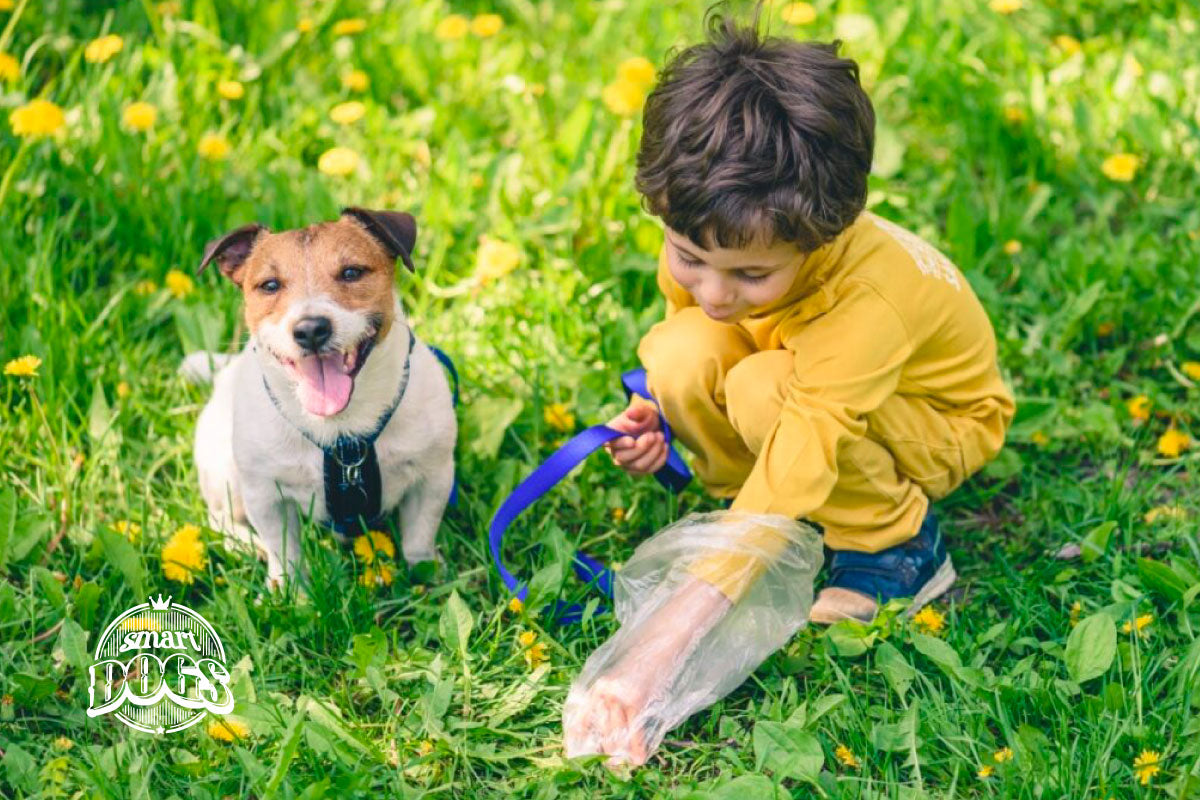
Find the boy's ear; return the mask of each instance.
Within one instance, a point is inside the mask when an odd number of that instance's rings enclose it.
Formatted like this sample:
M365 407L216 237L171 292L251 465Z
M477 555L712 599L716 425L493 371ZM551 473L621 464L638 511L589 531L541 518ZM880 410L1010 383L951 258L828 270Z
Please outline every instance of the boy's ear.
M372 210L355 207L342 208L341 215L353 218L382 245L391 258L401 258L410 272L416 271L411 256L417 233L416 221L412 215L404 212Z
M202 260L196 272L201 273L215 259L222 274L240 286L241 282L237 273L248 257L260 233L268 229L259 223L249 223L206 243Z

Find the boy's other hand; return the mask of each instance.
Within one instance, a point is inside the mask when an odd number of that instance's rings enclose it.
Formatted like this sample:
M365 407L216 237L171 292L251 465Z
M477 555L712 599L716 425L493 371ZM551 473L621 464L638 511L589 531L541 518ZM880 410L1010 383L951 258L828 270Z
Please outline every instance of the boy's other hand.
M633 395L627 408L619 415L607 423L609 427L628 435L617 438L605 444L605 448L618 466L626 472L637 475L652 474L663 468L666 463L669 451L662 431L656 406L651 402L637 395Z

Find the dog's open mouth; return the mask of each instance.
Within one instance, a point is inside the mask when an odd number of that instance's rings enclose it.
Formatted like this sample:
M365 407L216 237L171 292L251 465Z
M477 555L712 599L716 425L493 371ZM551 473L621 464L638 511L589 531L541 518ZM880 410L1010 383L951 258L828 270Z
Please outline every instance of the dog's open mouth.
M338 414L348 406L354 387L354 379L364 364L376 341L377 331L372 330L354 347L347 351L336 350L307 356L296 360L276 355L297 383L297 392L302 405L310 414L326 417Z

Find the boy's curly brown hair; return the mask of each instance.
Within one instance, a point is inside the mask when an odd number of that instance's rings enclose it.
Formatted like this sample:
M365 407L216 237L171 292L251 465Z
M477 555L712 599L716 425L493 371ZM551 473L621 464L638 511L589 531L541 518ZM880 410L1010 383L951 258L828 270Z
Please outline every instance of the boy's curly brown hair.
M757 19L745 26L710 10L706 19L707 41L684 49L669 60L645 104L643 132L637 158L636 184L647 210L704 248L740 248L756 242L788 241L807 252L826 244L852 223L864 207L873 152L875 116L871 102L859 82L857 62L837 56L839 41L827 44L759 35Z

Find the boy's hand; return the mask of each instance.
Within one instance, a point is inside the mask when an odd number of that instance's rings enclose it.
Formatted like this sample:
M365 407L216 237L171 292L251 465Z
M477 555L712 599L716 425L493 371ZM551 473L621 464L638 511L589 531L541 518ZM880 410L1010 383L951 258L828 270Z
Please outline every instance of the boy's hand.
M652 474L663 468L667 460L669 451L661 427L656 406L651 402L637 395L633 395L627 408L619 415L607 423L609 427L626 434L605 444L605 448L618 466L628 473L637 475Z

